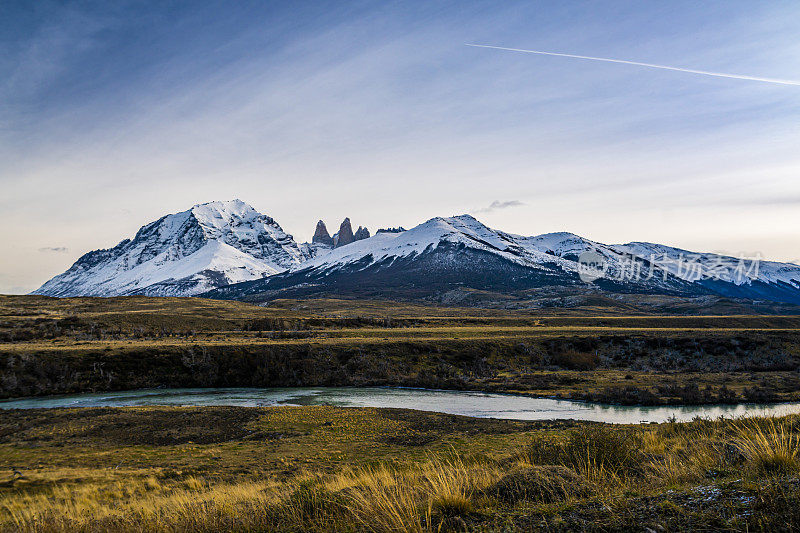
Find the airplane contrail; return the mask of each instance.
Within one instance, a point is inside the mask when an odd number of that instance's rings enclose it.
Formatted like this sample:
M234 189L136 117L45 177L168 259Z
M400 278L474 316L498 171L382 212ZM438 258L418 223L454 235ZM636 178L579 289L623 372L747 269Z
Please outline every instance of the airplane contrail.
M719 77L763 82L786 85L800 86L800 81L757 77L751 76L705 71L639 62L625 60L559 53L521 49L487 45L465 43L467 46L510 51L552 56L564 57L632 65L641 66L652 68L675 71Z

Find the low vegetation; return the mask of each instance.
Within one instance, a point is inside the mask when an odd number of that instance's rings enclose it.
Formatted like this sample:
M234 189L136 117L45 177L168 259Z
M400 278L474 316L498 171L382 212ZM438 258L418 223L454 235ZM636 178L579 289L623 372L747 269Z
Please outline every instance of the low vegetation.
M800 526L800 456L800 417L718 420L626 426L562 422L531 423L475 419L412 411L322 407L272 408L143 408L7 411L0 420L0 510L1 531L370 531L374 532L491 531L679 531L789 531Z
M270 307L193 298L79 298L61 299L27 296L0 296L0 398L66 393L158 387L197 387L350 386L393 385L508 392L626 404L682 404L757 402L800 400L800 316L684 316L610 315L599 307L594 315L565 316L566 310L496 310L430 307L392 302L325 300L272 302Z
M320 407L233 408L163 408L9 410L0 412L0 531L271 531L282 532L367 531L377 532L488 531L790 531L800 528L800 417L623 426L560 421L528 422L479 419L403 410ZM800 318L793 316L654 316L598 307L571 317L564 309L511 311L428 307L387 302L277 301L265 307L197 299L0 297L0 397L155 387L398 385L494 391L632 404L722 403L800 400Z

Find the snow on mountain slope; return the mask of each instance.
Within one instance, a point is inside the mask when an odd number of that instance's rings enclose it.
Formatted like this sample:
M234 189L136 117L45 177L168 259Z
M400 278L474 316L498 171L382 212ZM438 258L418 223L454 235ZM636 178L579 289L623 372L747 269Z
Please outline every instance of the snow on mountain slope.
M290 235L286 234L273 219L260 213L240 200L197 205L186 211L166 216L141 228L132 240L124 240L114 248L90 252L81 257L69 270L46 283L34 293L52 296L108 296L132 294L151 294L184 296L197 294L223 285L257 279L280 272L303 261L306 257Z
M533 247L525 246L525 238L493 230L487 227L468 214L449 218L436 217L407 231L395 233L380 232L373 236L333 250L294 267L293 271L320 268L325 269L357 262L363 262L365 258L371 258L371 262L376 263L391 259L403 258L433 250L442 243L452 244L494 253L505 259L534 268L543 268L541 263L557 261L559 259Z
M507 233L489 228L468 214L446 218L436 217L408 231L396 233L378 233L372 237L319 255L309 261L293 267L293 271L312 269L330 269L357 262L364 268L370 263L379 263L392 258L402 258L431 251L444 242L479 250L491 252L505 259L533 269L546 269L556 266L567 272L577 272L581 254L591 252L601 255L606 262L605 279L631 279L634 262L643 283L655 283L671 276L692 283L705 279L712 279L737 285L750 284L757 281L767 284L785 284L800 290L800 266L795 264L764 261L757 258L740 258L708 253L698 253L658 244L638 242L621 245L606 245L566 232L551 233L528 237Z
M532 269L551 269L556 266L565 272L577 273L579 256L585 252L595 252L604 257L607 263L607 274L611 277L622 272L629 260L626 252L565 232L528 237L507 233L489 228L470 215L462 215L448 218L437 217L411 229L400 233L379 233L372 237L337 249L294 267L293 271L316 268L327 269L355 262L364 263L364 257L371 257L372 263L379 263L391 258L402 258L433 250L443 243L459 245L474 249L493 253L502 258Z
M656 263L662 268L682 279L693 282L705 279L714 279L739 286L752 284L755 280L768 284L785 284L800 290L800 266L795 264L764 261L757 257L734 257L713 253L698 253L665 245L643 242L634 242L624 245L613 245L614 249L633 255L647 261Z
M742 268L738 258L721 258L730 272L717 279L710 278L719 268L720 259L712 254L696 254L678 249L644 243L610 246L564 232L527 237L491 229L468 214L446 218L433 218L410 230L393 233L379 232L374 236L322 253L279 274L268 278L226 287L210 292L208 297L239 298L261 301L279 296L300 297L333 294L360 297L436 298L458 288L499 293L512 293L547 287L560 287L580 290L671 295L691 297L713 295L800 304L800 269L797 265L762 262L756 267L747 261ZM601 275L589 277L583 263L602 264ZM754 277L736 285L733 277L739 271ZM693 276L687 268L702 269L701 275ZM653 260L657 255L665 255L670 261ZM690 265L695 256L699 257L699 267ZM758 276L753 276L753 268L758 268Z
M578 274L580 254L584 252L599 254L606 261L608 274L622 273L630 256L606 246L568 233L551 234L535 237L525 237L491 229L468 214L446 218L436 217L409 230L400 232L379 232L373 236L332 250L300 264L285 272L269 278L221 288L206 294L211 297L244 298L259 301L277 294L290 294L297 297L328 293L364 297L433 297L458 287L497 292L509 292L556 286L585 287ZM668 275L644 281L626 278L601 280L595 288L624 292L641 292L671 294L708 294L707 290Z
M293 291L299 295L332 293L371 297L399 296L428 297L459 287L501 293L560 286L601 291L691 296L715 294L729 297L800 303L800 265L760 261L697 253L657 244L637 242L621 245L607 245L564 232L527 237L491 229L469 215L431 219L409 230L377 233L373 236L334 248L329 244L312 243L299 246L274 220L239 200L198 205L186 211L166 216L141 228L132 240L126 239L113 248L86 253L67 271L47 282L34 293L53 296L194 295L225 287L208 295L233 298ZM586 252L604 268L591 287L579 275Z

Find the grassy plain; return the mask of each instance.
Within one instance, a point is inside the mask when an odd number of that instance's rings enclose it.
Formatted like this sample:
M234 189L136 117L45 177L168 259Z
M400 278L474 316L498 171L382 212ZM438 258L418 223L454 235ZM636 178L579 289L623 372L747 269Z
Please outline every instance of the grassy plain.
M498 421L412 411L316 407L239 408L234 407L21 410L4 412L0 420L0 530L17 531L474 531L679 531L789 531L800 526L798 463L800 418L789 418L615 426L587 423Z

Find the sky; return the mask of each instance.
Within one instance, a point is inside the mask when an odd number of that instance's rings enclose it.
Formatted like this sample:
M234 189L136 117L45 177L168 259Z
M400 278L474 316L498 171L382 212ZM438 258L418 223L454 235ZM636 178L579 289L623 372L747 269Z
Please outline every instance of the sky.
M433 217L472 213L489 226L525 236L564 230L607 244L647 240L698 251L755 254L781 261L800 261L800 86L706 75L634 65L467 46L473 44L603 58L770 79L800 80L800 5L795 1L671 1L339 2L91 1L5 0L0 11L0 293L27 293L67 268L86 251L113 246L146 223L202 202L240 198L274 218L300 242L309 240L319 218L333 231L345 216L366 227L413 226Z

